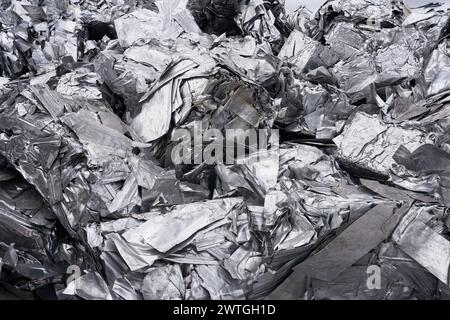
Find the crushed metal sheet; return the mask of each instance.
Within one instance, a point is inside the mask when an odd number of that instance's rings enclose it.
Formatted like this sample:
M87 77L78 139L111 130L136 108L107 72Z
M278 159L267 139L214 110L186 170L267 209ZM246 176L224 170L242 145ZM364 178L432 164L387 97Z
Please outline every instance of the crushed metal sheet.
M162 299L444 299L449 297L450 113L450 58L449 41L450 11L447 5L431 4L411 9L403 1L327 0L313 16L304 6L289 14L280 0L255 0L35 1L2 1L0 24L0 280L23 298L123 300ZM366 273L376 267L381 270L381 288L374 291L367 288ZM244 154L234 153L234 143L243 146ZM80 276L66 284L67 275L76 272ZM182 148L182 163L173 155ZM259 133L253 142L250 133Z

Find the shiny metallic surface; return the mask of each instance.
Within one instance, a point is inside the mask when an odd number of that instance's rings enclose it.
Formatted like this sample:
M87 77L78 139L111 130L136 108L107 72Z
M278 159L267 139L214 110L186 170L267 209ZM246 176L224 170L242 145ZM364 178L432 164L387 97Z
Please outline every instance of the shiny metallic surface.
M283 1L267 0L154 0L58 1L13 0L0 2L0 299L124 300L339 299L449 299L450 231L450 12L447 5L431 4L411 9L403 1L329 0L314 13L303 7L287 13ZM183 162L176 161L173 151L183 145ZM253 145L244 138L249 131L259 133ZM244 154L234 154L242 145Z

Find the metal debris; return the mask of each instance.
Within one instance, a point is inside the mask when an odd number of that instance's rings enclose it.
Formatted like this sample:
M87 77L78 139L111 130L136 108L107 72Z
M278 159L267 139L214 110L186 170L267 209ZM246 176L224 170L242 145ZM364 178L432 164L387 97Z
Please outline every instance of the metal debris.
M102 300L183 299L443 299L449 296L450 234L450 61L449 46L450 12L447 5L432 4L410 9L403 1L329 0L313 15L304 7L287 14L282 0L186 0L104 1L14 0L0 2L0 243L0 286L21 299L98 299ZM367 284L371 271L380 271L375 290ZM172 156L183 147L181 161Z

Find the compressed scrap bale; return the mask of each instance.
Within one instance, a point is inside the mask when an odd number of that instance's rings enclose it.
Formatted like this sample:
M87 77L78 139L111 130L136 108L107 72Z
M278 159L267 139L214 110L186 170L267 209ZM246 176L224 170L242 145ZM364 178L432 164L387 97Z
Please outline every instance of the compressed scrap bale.
M131 300L150 299L367 299L440 299L448 297L448 248L450 188L450 104L448 32L450 15L446 6L431 4L412 9L401 1L334 0L325 2L314 16L303 7L288 15L282 1L239 0L47 1L4 1L0 13L0 237L0 281L24 297L71 299ZM381 287L375 292L367 287L365 274L375 266L382 271ZM261 134L254 144L244 145L245 157L229 147L249 132ZM187 155L181 163L173 156L182 146ZM238 137L226 137L228 132L239 132ZM79 270L76 280L66 275ZM180 130L190 139L180 139Z

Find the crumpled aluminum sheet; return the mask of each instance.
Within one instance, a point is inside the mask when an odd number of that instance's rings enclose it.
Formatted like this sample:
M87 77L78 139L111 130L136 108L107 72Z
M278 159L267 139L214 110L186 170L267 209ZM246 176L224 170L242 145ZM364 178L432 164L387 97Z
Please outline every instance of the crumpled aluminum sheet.
M1 3L0 26L0 287L23 299L96 299L100 300L185 299L447 299L449 295L450 117L449 9L436 3L412 9L401 1L334 0L325 2L314 16L303 6L287 15L283 1L161 0L52 1L14 0ZM236 158L230 163L200 161L192 165L178 164L171 157L178 128L194 133L207 130L250 129L263 130L278 147L265 152L250 150L248 159ZM367 270L375 266L381 271L381 287L375 291L367 287ZM194 160L208 147L191 146Z

